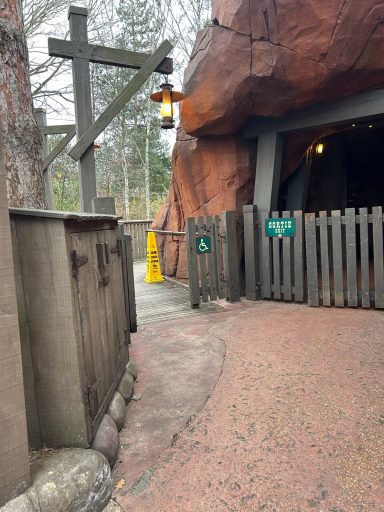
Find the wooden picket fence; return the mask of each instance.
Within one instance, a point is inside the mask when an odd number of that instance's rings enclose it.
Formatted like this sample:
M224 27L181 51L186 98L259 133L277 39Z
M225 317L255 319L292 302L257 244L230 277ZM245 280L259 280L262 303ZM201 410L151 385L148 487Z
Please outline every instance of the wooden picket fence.
M134 261L145 260L146 256L147 233L146 231L151 227L153 220L149 219L144 220L133 220L123 221L125 234L130 234L132 238L132 245L133 259Z
M188 259L189 287L192 307L197 307L202 302L214 301L218 299L226 298L230 302L236 302L240 300L240 289L236 211L227 211L220 215L194 218L187 218L186 232ZM210 237L211 243L211 252L206 254L197 254L196 241L197 237Z
M354 208L346 208L343 216L340 210L331 211L329 216L325 211L304 214L300 211L290 212L260 212L258 229L259 251L258 249L261 298L302 302L307 299L309 306L319 306L356 307L384 309L383 208L377 206L369 213L368 208L358 208L358 214ZM267 236L264 228L266 219L295 217L296 232L294 237L272 238Z

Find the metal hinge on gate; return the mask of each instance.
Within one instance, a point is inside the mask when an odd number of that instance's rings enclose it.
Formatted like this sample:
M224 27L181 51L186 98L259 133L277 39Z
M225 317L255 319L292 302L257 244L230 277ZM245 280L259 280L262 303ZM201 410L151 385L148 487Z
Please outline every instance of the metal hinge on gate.
M72 250L70 253L71 262L72 266L72 275L77 278L79 271L79 267L80 267L88 262L88 257L86 256L78 256L76 250Z
M121 254L121 240L119 239L117 239L117 243L115 247L111 248L110 252L113 253L117 253L119 257Z

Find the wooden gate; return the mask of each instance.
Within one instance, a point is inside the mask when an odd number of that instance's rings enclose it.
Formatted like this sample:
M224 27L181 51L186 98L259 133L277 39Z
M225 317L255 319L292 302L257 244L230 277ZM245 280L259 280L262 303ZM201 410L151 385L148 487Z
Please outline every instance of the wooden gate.
M236 302L240 300L240 282L238 252L237 220L235 211L227 211L220 215L194 218L187 218L186 229L188 262L189 286L191 301L191 307L198 307L200 303L225 298L230 302Z
M346 208L344 214L339 210L330 211L330 215L325 211L304 214L300 211L290 212L259 212L255 226L257 235L255 239L256 257L259 261L254 281L259 277L260 298L300 302L307 301L310 306L319 306L356 307L384 309L383 207L373 207L371 213L365 208ZM295 231L294 236L268 236L266 225L278 219L294 219ZM246 257L250 246L249 240L246 244Z

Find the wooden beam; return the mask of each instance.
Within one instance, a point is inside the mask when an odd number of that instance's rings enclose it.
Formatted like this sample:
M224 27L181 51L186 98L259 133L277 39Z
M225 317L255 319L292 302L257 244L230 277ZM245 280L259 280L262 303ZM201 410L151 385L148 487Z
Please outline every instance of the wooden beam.
M73 81L74 91L77 138L79 140L92 124L93 120L91 94L89 61L86 59L75 57L72 64ZM93 145L89 144L82 153L79 164L80 182L80 207L82 212L92 212L92 199L97 196L96 181L96 170ZM77 42L88 42L87 26L87 9L70 6L69 11L70 36L72 41Z
M384 115L384 89L379 90L337 100L321 103L289 113L283 117L277 118L254 117L249 120L245 126L243 132L244 139L253 139L264 133L270 132L287 133L302 130L316 129L340 124L358 122Z
M61 125L39 126L40 132L43 136L44 135L65 134L70 132L71 131L76 128L75 124L64 124L66 125Z
M254 196L254 200L253 204L257 205L258 211L269 211L276 210L277 206L280 178L283 144L283 136L277 133L267 133L259 136L258 141L257 158L255 184Z
M93 124L82 135L76 144L68 154L77 161L81 158L94 141L102 132L132 97L140 88L165 57L173 48L172 44L166 39L152 55L151 55L129 83L110 104ZM77 60L83 59L74 59L74 63Z
M46 157L43 162L43 170L45 171L48 167L53 161L65 148L68 144L74 137L76 134L76 129L74 125L72 128ZM52 209L54 208L49 208Z
M46 134L42 134L42 143L43 171L43 177L45 193L45 197L48 209L50 210L54 209L54 202L52 181L51 174L48 168L48 165L44 167L44 163L48 154L48 138ZM39 108L34 110L35 114L36 120L41 132L41 128L45 127L47 122L46 117L46 112L43 108Z
M48 38L48 50L50 56L73 59L78 58L88 59L90 62L121 67L136 69L140 69L150 56L150 54L89 44L85 43L69 41L53 38ZM157 67L154 71L163 74L171 74L173 71L173 59L166 57Z
M0 296L0 429L2 442L0 444L0 508L7 501L15 497L26 489L30 482L30 477L28 444L21 353L13 260L12 253L10 227L6 186L6 176L3 155L3 148L0 134L0 273L1 277Z

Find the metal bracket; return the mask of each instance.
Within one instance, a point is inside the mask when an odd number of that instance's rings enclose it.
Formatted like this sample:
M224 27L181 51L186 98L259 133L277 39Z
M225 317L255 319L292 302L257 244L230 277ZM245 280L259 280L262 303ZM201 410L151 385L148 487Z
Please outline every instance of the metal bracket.
M117 253L120 258L121 252L121 243L122 243L120 239L117 239L117 243L116 246L111 248L110 252L113 253Z
M71 250L70 255L72 266L72 275L77 278L79 271L78 273L79 268L88 262L88 257L86 256L78 256L76 250Z

